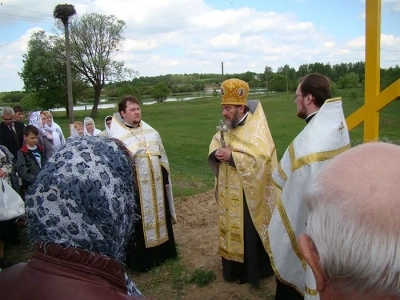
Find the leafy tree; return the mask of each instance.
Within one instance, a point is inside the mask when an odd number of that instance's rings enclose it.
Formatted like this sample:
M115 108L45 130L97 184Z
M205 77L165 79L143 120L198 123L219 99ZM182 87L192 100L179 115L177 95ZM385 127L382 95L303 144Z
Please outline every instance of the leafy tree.
M163 102L168 96L170 93L170 91L166 83L164 82L158 82L151 90L151 96L159 103Z
M308 64L304 64L300 65L298 70L297 73L297 77L300 78L310 73L311 73L310 69Z
M338 87L343 89L346 88L354 88L358 87L359 83L359 78L357 74L353 72L346 74L342 77L340 77L337 83Z
M94 102L91 114L92 117L96 117L101 93L106 81L116 80L120 80L127 76L132 76L136 75L132 70L125 68L123 62L114 60L114 57L120 50L124 39L123 32L125 28L125 22L112 15L108 16L93 13L84 15L79 19L74 20L70 26L71 63L73 68L94 88ZM58 43L61 43L61 39L59 39Z
M342 64L337 64L333 66L333 75L332 80L336 82L338 82L338 81L340 77L344 77L349 71L348 68L348 64L344 63L340 63Z
M41 108L49 108L64 107L68 109L65 60L60 56L52 38L46 35L44 31L39 31L32 34L28 44L28 52L23 55L23 68L19 74L24 83L24 90L29 94L36 94L33 98L37 102L36 105ZM86 86L78 77L74 72L73 77L74 94L75 98L79 98L82 91Z
M273 74L273 71L271 67L267 66L266 65L264 72L265 76L266 86L267 98L268 96L269 90L270 86L269 88L269 83L271 79L271 75Z
M271 90L278 92L282 92L287 90L287 82L290 86L291 84L290 79L287 78L287 76L281 74L277 74L271 79L270 84Z
M0 98L1 102L6 103L17 103L21 101L21 100L25 95L25 93L18 91L13 91L9 92L3 92Z
M336 83L332 81L330 82L331 86L331 89L332 97L337 97L338 95L338 88Z
M23 107L25 111L33 111L40 110L43 108L37 103L40 103L40 98L39 100L37 94L33 93L31 94L26 95L21 99L20 103L22 107Z
M140 100L141 98L140 92L139 91L136 87L131 84L129 84L127 83L118 88L117 91L118 97L121 97L125 95L132 95L136 97L136 98Z

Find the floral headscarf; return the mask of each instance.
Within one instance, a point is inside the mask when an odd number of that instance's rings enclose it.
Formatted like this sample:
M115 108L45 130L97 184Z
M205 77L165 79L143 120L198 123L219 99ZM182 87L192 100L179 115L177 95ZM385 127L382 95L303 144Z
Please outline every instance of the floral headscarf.
M115 139L94 137L69 138L66 145L58 150L49 160L39 174L35 184L29 188L26 198L27 226L31 238L36 242L45 242L59 244L83 249L110 257L119 262L123 262L125 255L125 247L131 236L134 221L139 217L134 212L136 208L132 159L128 152L121 142ZM127 283L129 293L141 295L129 279Z

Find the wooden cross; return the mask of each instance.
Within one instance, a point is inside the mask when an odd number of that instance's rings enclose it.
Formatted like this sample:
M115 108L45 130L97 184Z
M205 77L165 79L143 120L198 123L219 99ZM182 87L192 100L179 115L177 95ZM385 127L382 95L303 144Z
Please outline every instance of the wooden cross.
M384 91L380 92L380 50L381 20L381 0L365 0L366 5L365 22L366 26L365 61L365 96L364 105L348 117L346 120L349 131L353 129L364 122L364 142L377 141L379 136L379 111L385 107L394 100L400 97L400 78L389 86Z

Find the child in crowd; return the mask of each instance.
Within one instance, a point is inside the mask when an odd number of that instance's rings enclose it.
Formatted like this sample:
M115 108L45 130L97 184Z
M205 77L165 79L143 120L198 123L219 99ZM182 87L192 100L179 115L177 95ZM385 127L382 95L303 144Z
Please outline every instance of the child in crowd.
M25 144L17 153L17 161L16 166L18 174L21 177L24 191L31 185L34 183L36 178L44 164L46 160L46 157L44 149L41 145L38 145L38 139L39 131L35 126L31 125L26 125L24 131L24 137Z
M79 121L75 121L74 124L74 128L75 132L72 133L72 137L76 137L83 136L84 134L84 130L83 123Z

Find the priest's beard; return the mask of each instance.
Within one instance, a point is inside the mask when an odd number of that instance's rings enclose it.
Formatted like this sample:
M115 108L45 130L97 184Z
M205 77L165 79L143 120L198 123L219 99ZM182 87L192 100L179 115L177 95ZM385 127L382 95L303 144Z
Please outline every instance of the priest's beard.
M237 110L236 110L234 115L232 119L227 119L226 118L225 123L229 129L234 129L238 127L239 119L239 114Z
M305 103L301 103L298 108L297 115L298 117L302 119L306 119L308 115L307 112L306 108L304 104Z

